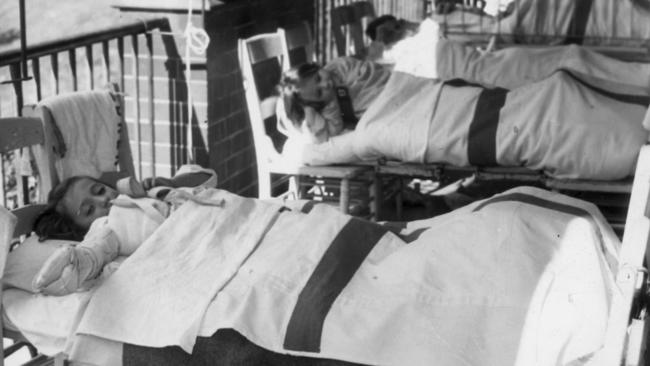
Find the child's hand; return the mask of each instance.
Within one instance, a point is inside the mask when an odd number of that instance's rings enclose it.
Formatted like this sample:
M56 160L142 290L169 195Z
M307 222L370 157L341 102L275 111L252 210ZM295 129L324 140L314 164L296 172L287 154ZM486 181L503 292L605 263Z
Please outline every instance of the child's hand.
M32 284L34 291L48 295L57 296L63 296L77 291L81 286L82 279L80 279L78 264L79 261L76 252L72 246L58 248L45 262L42 267L34 278Z
M150 177L142 180L141 184L145 190L146 191L154 187L163 186L170 187L174 188L173 182L171 179L159 177Z

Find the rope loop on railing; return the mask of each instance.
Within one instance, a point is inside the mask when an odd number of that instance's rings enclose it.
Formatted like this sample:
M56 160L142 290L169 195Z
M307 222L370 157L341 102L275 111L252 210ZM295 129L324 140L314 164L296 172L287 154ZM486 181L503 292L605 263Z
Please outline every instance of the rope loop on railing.
M194 146L192 122L193 113L191 85L191 53L200 54L204 54L208 46L210 39L207 33L203 29L195 27L192 23L193 4L192 0L188 0L188 7L187 22L184 34L186 39L185 46L186 85L187 93L187 113L188 117L187 128L187 148L188 156L187 163L194 163L195 156L194 151Z
M204 54L208 46L210 39L206 31L203 29L195 27L191 22L188 22L186 29L184 34L186 38L186 47L187 47L196 54Z

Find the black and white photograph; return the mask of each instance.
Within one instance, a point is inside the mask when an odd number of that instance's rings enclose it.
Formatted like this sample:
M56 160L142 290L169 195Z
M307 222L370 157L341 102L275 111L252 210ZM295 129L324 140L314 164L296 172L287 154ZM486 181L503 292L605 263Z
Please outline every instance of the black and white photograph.
M0 7L0 319L4 366L650 366L649 340L650 277L650 0L1 0Z

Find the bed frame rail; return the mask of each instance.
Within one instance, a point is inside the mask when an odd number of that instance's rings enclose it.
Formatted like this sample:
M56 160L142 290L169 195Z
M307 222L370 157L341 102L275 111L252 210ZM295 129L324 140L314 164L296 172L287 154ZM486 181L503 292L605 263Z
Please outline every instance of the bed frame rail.
M644 365L645 360L645 339L648 328L647 324L646 312L648 295L647 290L647 270L644 266L644 258L648 260L650 253L647 248L650 243L650 144L642 147L637 165L625 227L619 262L619 268L616 277L616 286L614 296L611 303L610 314L604 349L598 355L599 362L594 364L613 365Z

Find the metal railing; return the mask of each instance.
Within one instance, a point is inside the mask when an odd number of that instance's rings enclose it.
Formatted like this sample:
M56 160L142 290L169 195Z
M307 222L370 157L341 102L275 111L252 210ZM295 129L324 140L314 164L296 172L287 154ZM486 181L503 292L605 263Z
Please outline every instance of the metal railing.
M119 85L121 90L125 90L125 76L128 72L136 82L135 94L132 98L147 100L151 111L153 107L153 87L148 88L148 95L141 96L142 91L138 86L141 79L147 79L149 86L153 85L153 63L152 30L168 32L170 27L167 18L149 20L143 20L91 33L77 35L8 52L0 52L0 116L20 116L25 105L34 104L44 98L66 92L91 89L111 83ZM17 166L26 164L17 164L19 152L2 155L0 194L0 201L5 207L12 208L30 201L30 191L34 191L35 180ZM135 103L135 113L138 129L132 136L139 148L140 103ZM139 46L143 38L146 50L142 51ZM149 67L140 67L143 58ZM153 124L153 113L149 113L150 119L149 123Z

